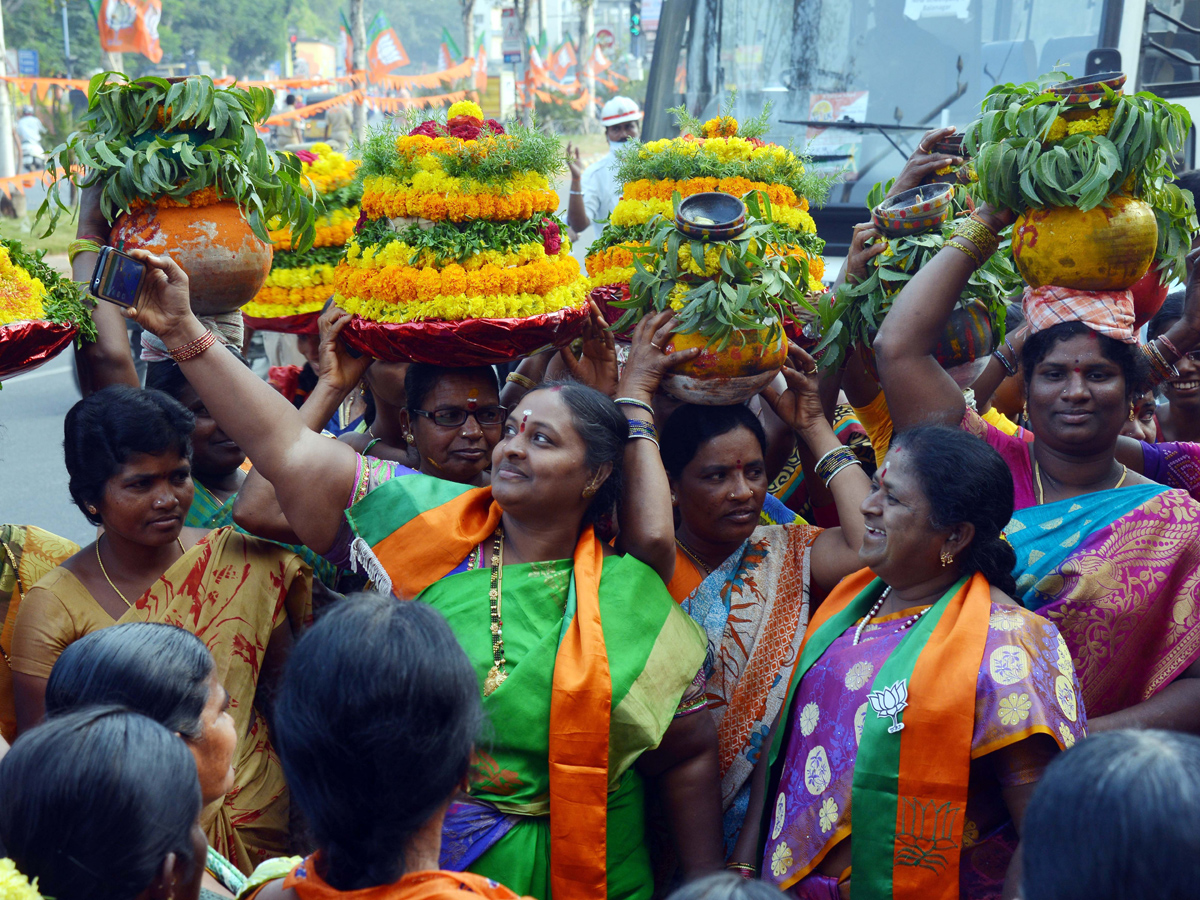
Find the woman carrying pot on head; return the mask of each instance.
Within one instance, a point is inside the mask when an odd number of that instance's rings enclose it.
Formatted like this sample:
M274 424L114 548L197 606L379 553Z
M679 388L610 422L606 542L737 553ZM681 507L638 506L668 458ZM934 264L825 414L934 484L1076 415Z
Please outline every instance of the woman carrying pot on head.
M1200 447L1192 444L1147 444L1119 436L1142 386L1148 360L1162 376L1200 338L1200 281L1190 276L1182 317L1140 352L1132 329L1133 311L1128 292L1087 294L1043 287L1026 298L1026 315L1030 330L1021 357L1032 443L1001 433L966 407L961 392L930 354L978 258L995 250L995 234L1012 220L984 205L959 234L905 285L881 327L875 345L883 387L897 429L929 421L958 425L996 447L1012 472L1016 513L1005 531L1016 553L1017 600L1056 623L1072 652L1093 730L1150 726L1200 732L1200 585L1194 576L1200 564L1200 535L1191 524L1200 516L1200 506L1187 491L1200 489Z
M758 769L746 824L733 857L749 876L755 872L795 897L811 900L942 897L999 898L1018 870L1012 865L1024 810L1043 769L1059 752L1085 735L1085 721L1068 650L1054 625L1011 600L1013 552L1001 532L1011 514L1011 476L996 451L961 430L925 425L897 435L862 506L867 528L859 556L863 569L843 581L823 602L809 624L788 691L789 696Z
M0 864L7 896L26 896L12 870L37 885L34 894L57 900L144 900L173 897L177 900L197 900L201 897L206 845L198 820L202 804L193 757L176 736L151 718L117 707L91 707L57 718L23 734L0 762L0 845L8 858Z
M703 688L694 683L704 659L704 637L668 595L655 573L633 557L618 555L595 537L591 522L615 502L622 470L650 465L657 449L648 441L628 441L629 425L611 399L573 383L531 390L509 417L492 455L493 484L482 488L371 465L351 448L313 433L284 399L212 346L189 307L186 275L172 260L139 253L150 269L139 305L129 313L164 340L205 403L273 485L284 513L307 545L324 553L335 546L343 520L353 527L352 557L366 568L376 586L401 598L423 600L442 612L471 661L496 735L471 777L469 807L446 822L445 842L458 841L468 868L532 895L644 897L651 891L648 855L643 837L643 780L650 780L663 798L686 875L719 867L721 858L715 729L706 709L693 707Z
M319 433L331 410L361 381L369 384L376 399L376 418L365 434L343 435L338 438L359 453L376 480L415 471L460 484L487 485L492 452L500 438L505 411L499 404L499 384L492 366L453 368L419 364L384 363L350 355L339 335L353 317L335 307L322 316L321 380L299 412L310 429ZM271 484L257 472L251 472L233 510L238 523L254 534L279 540L299 540L283 514ZM329 558L343 568L350 560L344 551Z
M682 406L672 413L661 435L661 467L653 476L628 480L619 517L623 525L618 541L636 541L639 537L627 521L633 506L650 508L659 520L655 526L675 537L659 567L673 597L706 631L710 648L705 670L708 702L719 731L726 850L732 849L746 813L750 776L768 730L780 709L811 607L843 578L861 567L857 551L863 536L862 504L870 484L852 450L843 446L825 417L816 390L816 365L806 353L793 347L789 366L783 370L788 390L782 394L768 388L762 395L777 415L795 430L797 442L821 462L813 467L822 479L821 492L831 491L844 527L823 530L800 522L787 525L763 525L759 517L767 494L766 439L760 422L746 406ZM643 319L633 333L630 358L622 376L617 401L631 418L643 413L677 355L662 352L676 322L669 312ZM648 527L653 521L649 511L635 519L635 526ZM672 522L672 510L678 512L678 528Z
M103 535L40 580L25 596L15 620L11 657L18 729L23 732L42 718L46 684L56 661L67 646L90 633L128 622L165 622L182 626L202 639L214 659L217 677L230 694L238 738L235 787L205 825L211 844L246 873L261 860L287 851L290 842L287 787L267 735L267 706L274 681L300 628L311 616L311 572L296 553L225 527L209 532L182 526L193 495L189 460L193 415L163 392L111 386L77 403L66 416L64 449L72 497L91 523L103 527ZM220 346L213 351L249 378L257 377Z
M178 626L159 623L139 622L109 627L86 636L68 646L56 662L46 688L46 716L50 720L89 706L120 706L149 717L179 736L193 755L198 773L202 803L207 807L220 803L235 784L234 762L237 743L236 725L229 709L232 697L217 678L213 657L200 639ZM210 845L205 860L204 890L217 896L235 896L246 882L243 874Z

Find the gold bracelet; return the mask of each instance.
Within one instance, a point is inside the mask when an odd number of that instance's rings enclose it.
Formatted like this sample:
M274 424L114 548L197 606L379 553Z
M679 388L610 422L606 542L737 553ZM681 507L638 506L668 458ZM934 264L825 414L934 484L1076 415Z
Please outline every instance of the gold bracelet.
M217 343L216 336L210 331L206 330L202 336L168 353L176 363L181 363L195 358Z
M989 258L998 247L999 239L991 230L979 220L973 217L969 217L960 221L955 228L953 236L962 238L970 242L977 248L983 260Z
M83 252L92 252L99 253L103 246L97 241L89 239L76 239L68 244L67 252L69 265L73 265L75 257Z
M511 383L516 384L530 390L535 388L539 385L528 377L515 371L508 374L506 378L506 383Z
M954 248L959 250L970 258L974 263L977 268L982 266L982 262L975 251L963 244L952 239L946 242L945 246ZM958 237L957 234L952 237Z

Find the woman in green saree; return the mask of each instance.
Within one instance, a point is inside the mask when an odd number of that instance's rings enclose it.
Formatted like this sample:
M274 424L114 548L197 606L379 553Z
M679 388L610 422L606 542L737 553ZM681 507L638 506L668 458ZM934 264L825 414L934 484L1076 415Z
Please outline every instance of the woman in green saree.
M163 339L221 428L251 455L305 544L323 553L347 541L378 587L402 598L419 598L442 611L475 667L493 730L470 780L467 801L487 814L449 823L444 839L488 846L467 868L539 898L650 897L651 881L640 800L644 780L651 781L663 801L685 877L719 868L721 861L716 734L706 709L689 710L706 646L701 632L671 600L657 574L633 558L620 556L596 538L591 521L615 501L622 471L662 470L654 443L628 439L625 419L610 400L586 387L566 385L532 391L512 414L492 455L493 485L482 488L450 483L362 457L350 448L311 432L291 405L226 354L213 351L189 305L187 277L172 260L138 252L149 268L138 306L128 314ZM428 414L472 420L477 409L470 402L463 408L428 410ZM464 831L479 826L481 841Z

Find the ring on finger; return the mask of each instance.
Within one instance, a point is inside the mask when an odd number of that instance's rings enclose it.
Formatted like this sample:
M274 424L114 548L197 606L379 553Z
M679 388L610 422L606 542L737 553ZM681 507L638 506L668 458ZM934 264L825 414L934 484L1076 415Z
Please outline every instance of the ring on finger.
M804 370L804 374L811 376L816 374L819 368L814 364L812 368Z
M650 345L661 352L663 352L663 347L655 342L651 341Z

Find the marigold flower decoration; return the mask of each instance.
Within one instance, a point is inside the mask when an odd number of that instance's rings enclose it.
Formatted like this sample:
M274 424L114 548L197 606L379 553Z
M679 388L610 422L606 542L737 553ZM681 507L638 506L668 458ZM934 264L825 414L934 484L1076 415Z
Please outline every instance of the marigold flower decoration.
M673 195L685 198L701 192L724 192L743 198L752 192L761 192L770 200L771 220L785 231L789 242L772 250L781 255L802 256L809 261L809 291L823 292L823 242L816 234L816 226L809 212L810 198L822 203L828 189L828 179L808 173L803 160L790 148L765 142L758 136L765 132L769 106L755 119L741 125L732 115L722 114L701 124L682 110L673 110L681 126L681 137L631 145L619 154L617 177L623 184L623 192L601 236L590 247L586 265L591 289L627 284L634 273L633 250L643 245L655 229L654 218L674 219ZM598 292L595 297L600 303L608 293Z
M453 321L474 318L522 318L585 306L588 285L570 251L563 224L553 215L560 201L549 180L561 170L563 155L558 139L515 124L507 130L497 121L485 119L479 105L463 100L447 109L446 119L408 120L400 133L384 130L372 134L364 146L362 220L334 274L335 300L346 310L373 321L398 324L428 320Z
M0 328L20 322L41 321L73 326L78 342L96 340L95 327L87 302L79 285L54 270L43 261L44 251L28 252L18 240L0 238Z
M37 879L30 880L18 870L14 861L6 857L0 857L0 900L43 900L42 896L37 889Z
M316 231L312 249L303 253L291 252L291 228L277 228L270 231L275 250L271 270L264 285L252 301L243 308L245 315L262 321L318 313L333 294L334 270L344 248L352 237L360 215L361 186L356 182L359 163L332 149L328 143L316 143L310 150L300 150L295 154L301 159L303 176L309 180L318 193L318 216L315 223Z

